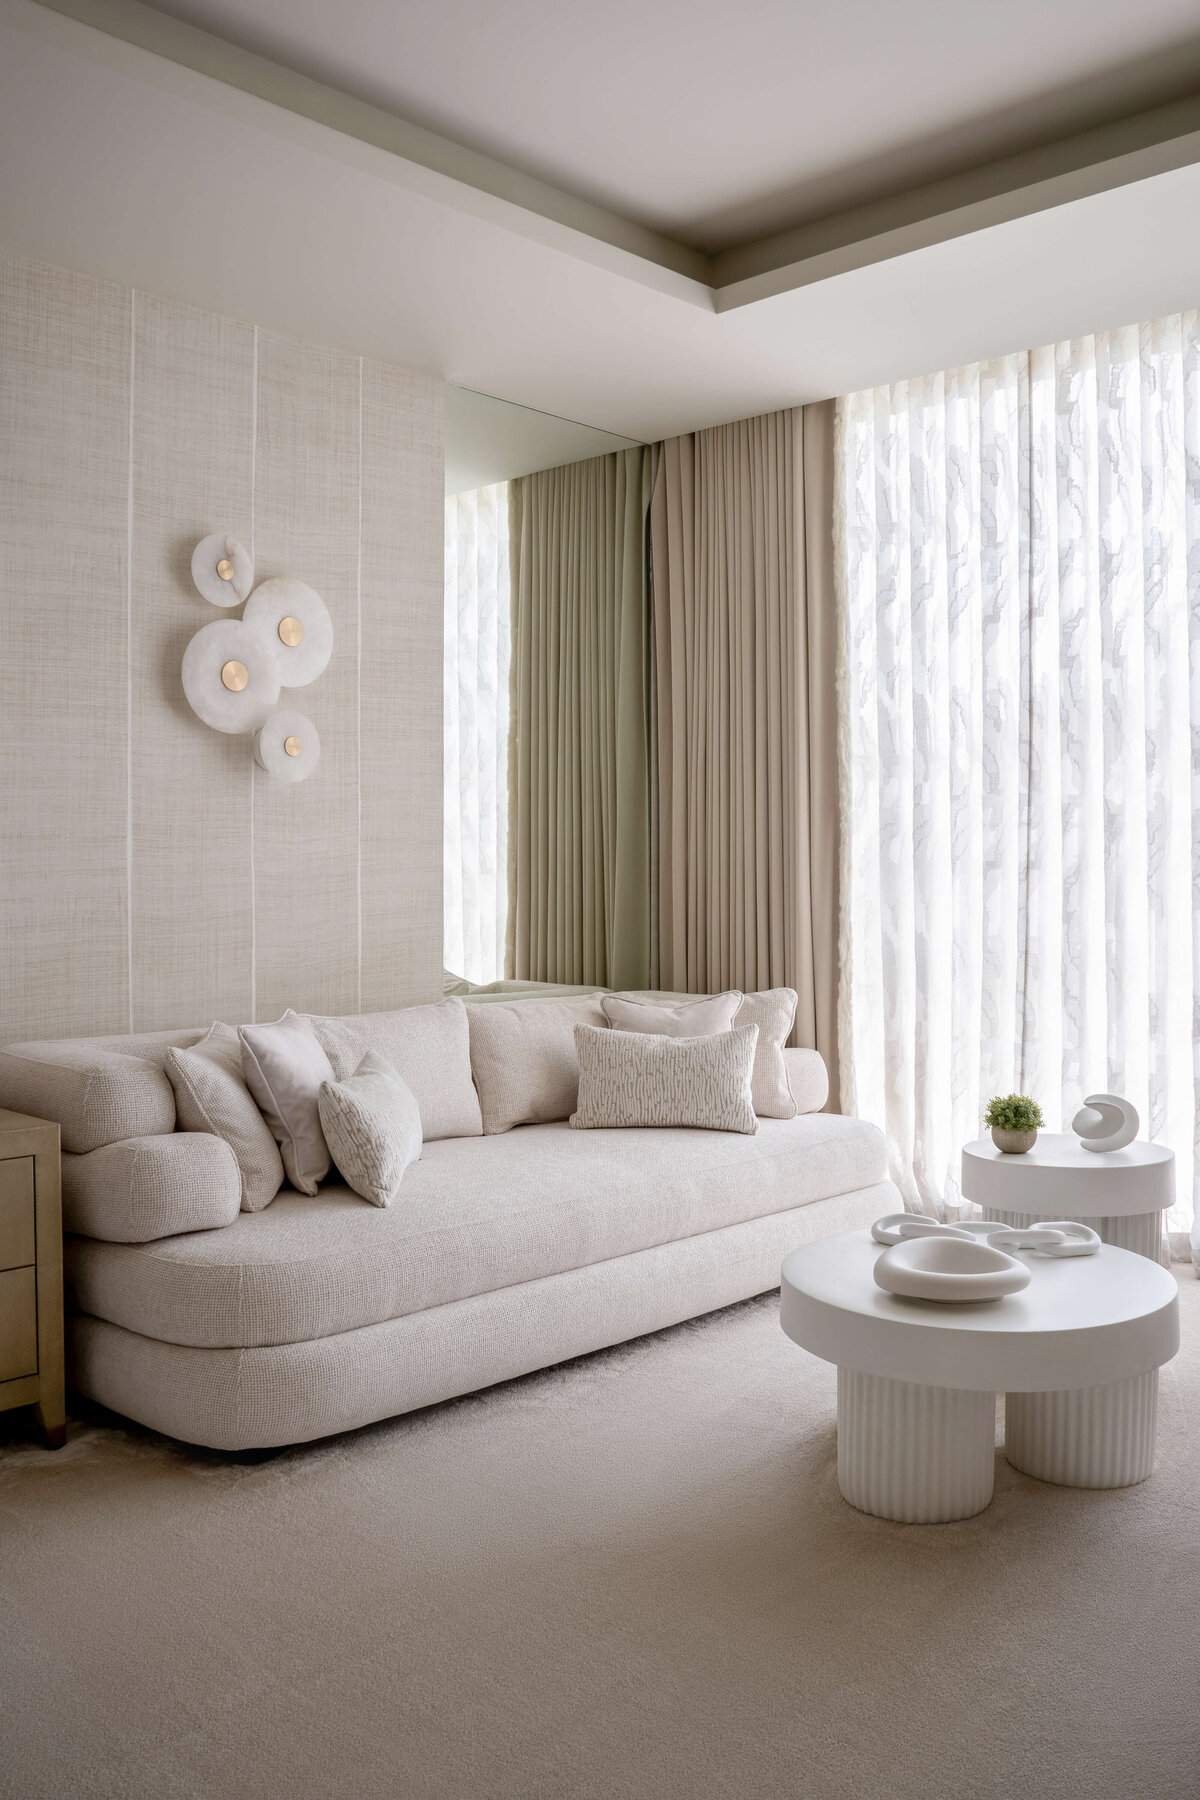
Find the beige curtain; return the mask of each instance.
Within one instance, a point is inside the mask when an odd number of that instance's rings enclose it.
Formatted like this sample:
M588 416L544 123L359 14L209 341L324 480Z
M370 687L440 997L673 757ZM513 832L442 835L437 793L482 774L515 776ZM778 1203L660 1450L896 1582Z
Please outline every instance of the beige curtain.
M643 988L651 981L651 657L646 550L650 452L641 447L534 474L510 483L513 624L512 629L509 842L509 914L506 973L517 978Z
M833 587L833 402L764 416L669 440L654 449L651 518L658 759L658 925L661 986L684 992L791 985L799 995L795 1040L820 1050L828 1063L833 1107L840 1088L837 1061L838 794L836 704L836 618Z

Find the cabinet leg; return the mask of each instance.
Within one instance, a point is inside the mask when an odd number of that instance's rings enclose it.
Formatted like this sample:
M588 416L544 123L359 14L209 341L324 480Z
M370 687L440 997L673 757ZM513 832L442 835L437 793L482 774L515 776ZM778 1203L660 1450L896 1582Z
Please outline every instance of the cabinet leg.
M35 1413L44 1436L47 1449L54 1450L62 1448L66 1442L66 1428L65 1407L62 1402L49 1403L44 1401L35 1403Z

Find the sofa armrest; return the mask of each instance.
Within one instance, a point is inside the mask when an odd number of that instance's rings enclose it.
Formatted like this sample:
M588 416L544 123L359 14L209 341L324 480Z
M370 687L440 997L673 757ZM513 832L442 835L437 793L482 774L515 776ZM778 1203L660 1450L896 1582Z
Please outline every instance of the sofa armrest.
M819 1052L807 1048L785 1047L782 1052L789 1086L799 1115L819 1111L825 1106L829 1095L829 1081L827 1068Z
M62 1153L63 1224L66 1231L113 1243L143 1243L166 1237L225 1226L237 1219L241 1204L241 1173L229 1143L207 1133L187 1132L147 1136L114 1143L81 1155Z

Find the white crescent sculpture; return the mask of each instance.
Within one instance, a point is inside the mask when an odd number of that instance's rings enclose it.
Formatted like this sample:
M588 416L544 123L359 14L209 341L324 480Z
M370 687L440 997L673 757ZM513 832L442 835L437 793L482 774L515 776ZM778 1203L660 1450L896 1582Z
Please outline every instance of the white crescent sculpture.
M1087 1097L1083 1106L1072 1121L1072 1128L1079 1137L1083 1148L1089 1151L1100 1153L1123 1149L1136 1138L1140 1124L1138 1112L1129 1102L1119 1096L1110 1094L1097 1094Z

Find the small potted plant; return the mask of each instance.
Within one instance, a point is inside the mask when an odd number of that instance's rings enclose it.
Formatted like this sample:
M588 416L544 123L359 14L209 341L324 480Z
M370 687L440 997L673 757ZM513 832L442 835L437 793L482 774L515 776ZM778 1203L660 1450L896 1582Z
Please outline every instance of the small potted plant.
M1039 1127L1043 1125L1043 1117L1038 1102L1026 1096L1011 1094L1006 1096L997 1096L990 1099L985 1115L985 1122L990 1127L992 1140L999 1151L1010 1154L1022 1154L1028 1152L1035 1144Z

